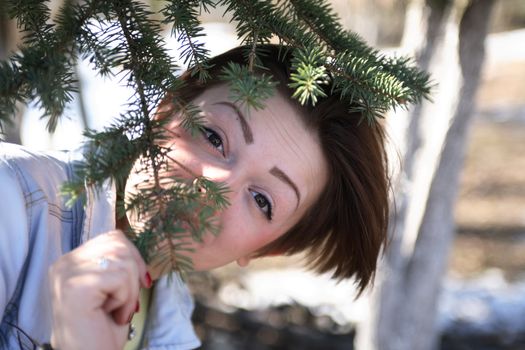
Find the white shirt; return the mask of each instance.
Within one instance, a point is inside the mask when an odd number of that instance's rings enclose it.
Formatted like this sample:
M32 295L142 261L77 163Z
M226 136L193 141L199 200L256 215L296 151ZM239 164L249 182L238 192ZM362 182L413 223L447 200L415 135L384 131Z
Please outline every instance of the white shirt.
M61 184L73 178L73 165L81 155L70 153L45 154L30 151L20 146L0 142L0 348L16 349L20 347L17 338L20 333L12 324L40 343L49 342L52 321L47 269L61 256L88 240L115 228L115 189L109 184L96 192L88 188L86 204L77 203L71 208L65 206L65 201L59 192ZM166 276L157 282L153 294L144 336L148 349L161 350L184 350L197 348L201 344L194 332L190 317L193 310L193 301L185 284L176 275L169 283Z

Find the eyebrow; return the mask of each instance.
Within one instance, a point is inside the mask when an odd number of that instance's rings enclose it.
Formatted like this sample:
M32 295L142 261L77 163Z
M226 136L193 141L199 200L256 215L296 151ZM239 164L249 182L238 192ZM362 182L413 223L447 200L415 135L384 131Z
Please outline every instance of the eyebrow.
M294 191L296 195L297 199L297 203L296 208L296 210L298 206L300 201L301 195L297 186L282 170L274 166L270 171L270 175L271 174L290 186Z
M224 105L229 107L235 111L238 117L241 127L246 144L251 144L254 142L253 137L253 133L250 127L245 118L238 107L234 104L230 102L226 101L224 101L220 102L214 103L214 105Z

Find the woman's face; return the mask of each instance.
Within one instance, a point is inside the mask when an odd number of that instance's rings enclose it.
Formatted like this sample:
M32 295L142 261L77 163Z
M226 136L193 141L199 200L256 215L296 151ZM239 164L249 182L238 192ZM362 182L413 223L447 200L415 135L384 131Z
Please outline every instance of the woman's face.
M186 254L192 259L195 270L206 270L222 266L236 260L242 267L248 263L253 253L279 237L296 224L319 196L327 180L326 164L316 135L305 127L297 110L279 93L265 101L265 108L261 110L250 109L249 116L244 109L236 105L228 98L229 90L226 85L220 85L208 89L193 101L202 111L205 128L201 134L193 137L180 124L180 118L174 118L168 126L172 140L171 157L190 169L193 174L202 175L210 180L226 183L230 191L227 196L231 205L215 214L220 228L219 235L206 234L202 242L190 242L194 251ZM177 171L178 175L192 177L187 171Z

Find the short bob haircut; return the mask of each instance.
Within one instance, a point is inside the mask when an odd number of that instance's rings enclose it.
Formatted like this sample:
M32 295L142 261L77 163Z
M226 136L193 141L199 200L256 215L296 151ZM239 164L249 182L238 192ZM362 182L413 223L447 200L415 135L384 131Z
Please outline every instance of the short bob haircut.
M279 254L289 255L305 251L308 266L319 273L330 272L335 279L355 278L359 295L373 279L376 268L378 256L387 239L387 229L389 209L388 202L389 185L387 160L384 143L386 138L383 127L379 122L367 123L358 112L349 112L350 106L342 100L339 94L331 92L331 86L326 86L327 97L319 99L315 106L302 106L292 96L293 90L288 87L291 68L292 50L280 48L276 45L263 45L260 60L267 70L255 69L256 73L270 73L278 84L277 91L287 97L298 108L306 126L318 134L322 150L329 168L327 184L319 198L294 227L277 239L256 252L256 256ZM180 77L186 83L174 94L184 102L190 102L207 88L225 82L220 79L221 69L231 62L246 64L247 47L239 47L210 59L210 78L203 84L188 70ZM172 100L169 95L163 102L161 108L165 108Z

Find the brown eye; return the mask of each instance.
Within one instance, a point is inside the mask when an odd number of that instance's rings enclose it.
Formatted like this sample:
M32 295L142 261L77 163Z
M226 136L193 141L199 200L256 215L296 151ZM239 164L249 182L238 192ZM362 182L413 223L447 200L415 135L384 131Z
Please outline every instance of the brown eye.
M256 204L264 214L268 220L272 220L272 206L269 200L262 194L254 191L250 191L254 199Z
M224 150L223 141L219 134L215 132L215 131L211 129L206 127L202 127L201 129L203 135L211 146L215 148L224 155Z

